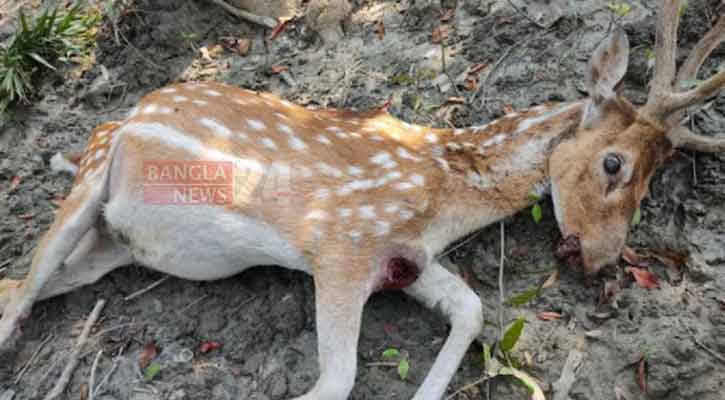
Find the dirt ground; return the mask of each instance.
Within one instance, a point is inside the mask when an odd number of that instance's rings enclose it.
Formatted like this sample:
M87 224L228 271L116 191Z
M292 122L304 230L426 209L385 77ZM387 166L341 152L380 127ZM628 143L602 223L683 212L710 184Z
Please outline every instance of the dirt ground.
M303 22L293 22L275 40L264 40L267 33L232 16L207 1L137 0L124 9L116 21L119 42L108 18L103 23L93 66L79 76L48 79L34 105L20 108L0 132L0 277L23 277L37 242L52 220L55 200L64 196L72 178L49 171L49 159L58 151L81 150L92 127L104 121L121 119L142 95L167 83L208 78L273 93L302 104L367 109L391 102L391 113L404 120L434 126L468 126L501 116L509 106L518 109L544 102L583 98L582 71L592 50L612 26L613 13L604 0L514 0L517 10L504 0L414 1L356 0L343 42L322 44ZM583 354L568 399L724 399L725 393L725 156L681 152L652 180L651 193L642 205L642 222L633 229L629 245L659 254L690 253L688 260L673 267L655 259L649 268L659 277L660 289L643 289L629 279L610 304L599 304L605 279L626 275L623 266L586 286L578 272L556 265L552 249L559 236L549 200L543 201L543 220L537 225L527 211L505 222L506 298L530 290L560 268L561 278L532 302L504 309L507 321L522 316L528 321L514 355L527 364L524 369L541 381L548 398L567 399L567 393L552 395L569 355ZM305 393L317 378L313 287L308 275L265 266L219 282L192 282L172 279L128 302L123 298L163 277L132 265L112 273L94 285L36 305L17 351L0 362L0 398L20 400L42 397L58 378L84 319L99 297L109 301L68 388L67 399L82 399L96 353L101 349L96 382L111 372L95 399L284 399ZM375 295L366 307L358 355L359 371L351 399L409 399L421 383L448 331L445 321L398 292ZM448 255L464 271L483 299L487 320L496 321L498 299L499 225L489 227ZM657 2L636 0L621 21L630 38L632 52L625 93L635 101L642 101L649 73L647 51L654 42L654 9ZM720 1L690 0L681 28L682 49L689 49L705 31ZM482 377L481 343L494 343L498 330L492 322L470 350L449 387L449 393ZM528 398L525 390L508 379L497 379L455 395L461 399L511 399ZM724 92L693 117L694 129L712 134L725 132L725 96ZM394 367L373 365L390 346L409 354L411 368L407 381L400 380ZM145 343L156 342L161 373L146 383L137 362ZM243 56L227 51L217 55L212 48L225 37L250 39L252 48ZM480 90L467 90L467 68L479 63L486 65L478 74ZM639 389L637 369L642 356L646 360L647 395ZM725 46L718 48L705 67L710 72L725 59ZM535 316L544 310L560 313L562 318L544 322ZM216 341L222 346L205 354L198 350L201 342ZM432 33L442 25L449 27L440 44ZM37 356L17 381L18 374L38 348ZM288 75L273 72L275 66L286 66ZM469 104L446 101L452 97L466 98ZM202 56L202 47L212 50L208 59Z

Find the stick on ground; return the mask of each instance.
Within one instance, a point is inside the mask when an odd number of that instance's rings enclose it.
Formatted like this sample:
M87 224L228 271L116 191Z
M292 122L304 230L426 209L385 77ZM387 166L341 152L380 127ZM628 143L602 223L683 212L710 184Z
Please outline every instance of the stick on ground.
M209 0L213 3L223 8L228 12L247 21L266 27L270 29L274 29L278 24L276 20L270 17L256 15L246 11L242 10L230 5L222 0Z
M44 400L52 400L56 399L64 392L79 361L79 356L83 348L93 326L97 321L106 302L104 299L99 299L96 304L90 315L88 317L81 333L71 353L70 358L58 381L56 383L52 390L45 396Z
M124 301L129 301L144 294L149 291L160 285L170 278L170 276L166 276L154 282L148 286L129 295L124 298Z

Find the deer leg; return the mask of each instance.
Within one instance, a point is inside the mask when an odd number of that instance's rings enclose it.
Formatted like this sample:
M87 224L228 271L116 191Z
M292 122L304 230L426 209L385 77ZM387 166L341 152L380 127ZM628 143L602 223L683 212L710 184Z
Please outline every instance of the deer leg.
M430 371L415 395L414 400L439 400L443 395L449 383L471 343L483 329L483 312L480 298L461 278L451 273L435 261L424 269L419 279L404 291L431 309L436 308L449 318L451 325L451 331L443 347L439 353Z
M79 188L68 196L51 227L40 242L33 259L30 271L20 287L16 289L6 305L0 321L0 350L9 347L9 341L18 326L20 319L28 315L34 303L42 292L43 288L53 275L68 257L76 248L84 236L94 225L101 211L101 202L106 192L106 184L85 185L85 190Z
M356 373L358 341L363 308L369 294L345 281L343 277L335 282L315 275L316 316L320 373L320 377L311 391L295 400L346 400L353 387Z

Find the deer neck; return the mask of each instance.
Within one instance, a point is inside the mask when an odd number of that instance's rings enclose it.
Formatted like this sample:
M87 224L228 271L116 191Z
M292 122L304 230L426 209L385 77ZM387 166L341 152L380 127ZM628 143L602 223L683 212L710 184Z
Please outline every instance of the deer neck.
M429 150L442 170L445 177L437 195L437 212L423 234L424 246L433 254L439 253L450 243L472 232L519 211L534 203L536 199L548 193L549 181L547 170L547 160L556 145L566 136L573 133L579 123L584 102L574 102L537 107L508 115L484 125L465 129L442 130L429 137Z

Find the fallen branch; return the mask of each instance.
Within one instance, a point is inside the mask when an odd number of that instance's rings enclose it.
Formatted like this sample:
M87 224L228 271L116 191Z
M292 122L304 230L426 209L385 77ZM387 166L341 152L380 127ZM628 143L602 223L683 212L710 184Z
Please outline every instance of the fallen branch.
M79 361L79 355L86 342L92 327L95 325L106 302L104 299L99 299L96 304L90 315L88 317L81 333L71 353L70 358L58 381L56 383L52 390L45 396L44 400L53 400L59 397L64 392Z
M152 290L163 283L167 280L170 279L170 276L166 276L154 282L148 286L129 295L124 298L124 301L129 301L146 293Z
M89 400L93 400L94 398L95 392L94 388L95 384L95 377L98 366L99 361L103 353L103 350L99 350L93 362L89 379L88 388L89 396Z
M569 400L569 392L576 379L576 373L583 360L583 353L574 347L570 351L564 365L560 378L552 385L554 392L553 400Z
M54 336L51 334L46 337L40 344L26 364L23 367L18 374L14 381L15 385L19 384L22 378L29 368L35 361L44 347Z
M222 0L209 0L213 3L223 8L231 14L241 18L245 20L270 29L274 29L279 23L273 18L265 16L261 16L245 11L230 5Z

